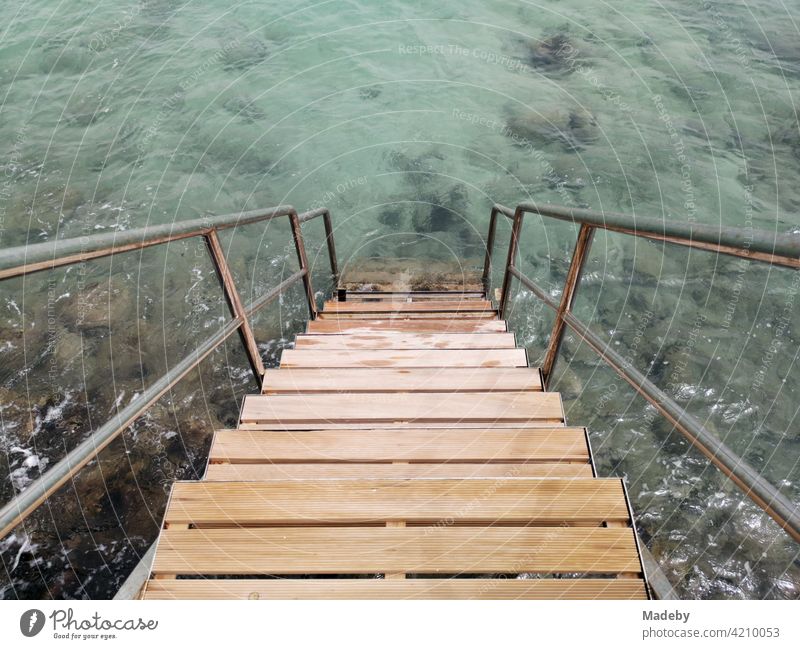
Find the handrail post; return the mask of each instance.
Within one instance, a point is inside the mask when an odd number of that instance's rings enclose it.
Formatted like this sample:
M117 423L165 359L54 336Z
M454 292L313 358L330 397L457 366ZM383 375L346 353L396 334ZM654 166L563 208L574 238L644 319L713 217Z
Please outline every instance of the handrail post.
M491 275L491 267L492 255L496 231L496 226L498 211L496 207L493 207L491 212L489 228L487 240L483 274L482 277L482 282L484 289L485 296L489 299Z
M508 252L503 283L501 291L501 300L499 308L499 319L505 319L509 296L511 280L510 268L514 265L517 252L519 239L524 211L517 206L514 214Z
M309 309L310 319L313 320L317 318L317 309L313 289L311 283L310 272L302 234L301 227L297 212L293 210L289 215L293 237L301 271L304 271L303 280Z
M326 210L323 214L323 219L330 263L333 280L334 289L338 288L339 282L339 275L336 251L334 241L334 237L331 217L330 212Z
M205 236L215 267L220 278L225 296L233 316L240 319L239 332L246 350L249 362L259 387L262 383L265 370L247 315L235 285L234 280L226 259L216 229L211 229Z
M569 269L565 282L560 304L557 311L546 354L542 366L542 371L545 389L547 389L560 349L565 328L564 315L567 311L571 311L574 303L577 288L580 282L585 261L589 251L594 231L594 227L582 223L578 234Z

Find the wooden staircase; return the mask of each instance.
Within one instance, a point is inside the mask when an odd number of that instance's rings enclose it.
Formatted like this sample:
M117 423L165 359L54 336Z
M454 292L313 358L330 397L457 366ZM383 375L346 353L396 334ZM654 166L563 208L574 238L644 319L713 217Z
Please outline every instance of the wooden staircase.
M648 595L623 481L595 477L586 429L566 426L560 394L543 391L540 370L528 367L526 355L480 291L403 293L347 292L345 301L328 301L320 315L282 356L280 368L265 372L263 394L245 397L238 429L216 431L204 480L174 484L144 599L248 598L253 599L331 598L642 599Z

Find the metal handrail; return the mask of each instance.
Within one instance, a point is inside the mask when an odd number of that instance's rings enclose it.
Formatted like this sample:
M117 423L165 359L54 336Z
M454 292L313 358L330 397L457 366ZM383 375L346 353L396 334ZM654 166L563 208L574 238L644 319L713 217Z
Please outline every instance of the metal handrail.
M499 308L500 317L504 319L508 306L511 279L515 278L556 313L542 369L546 389L558 358L565 327L569 328L584 341L619 375L660 412L666 419L764 511L796 540L800 542L800 505L793 503L757 471L714 435L698 420L658 387L573 314L572 309L595 229L602 229L666 242L796 269L800 267L800 234L775 234L747 228L721 228L691 223L675 223L649 218L548 205L524 203L513 209L495 204L491 213L483 280L488 294L491 272L492 251L496 234L496 221L498 214L513 219ZM560 302L556 303L547 292L520 271L515 265L523 217L528 213L575 223L580 226Z
M317 310L304 243L301 224L320 216L324 217L327 243L334 285L338 285L338 270L330 212L324 208L298 214L292 206L279 206L269 209L183 221L173 224L150 226L126 231L60 240L0 250L0 280L24 275L198 236L203 237L218 274L232 317L223 327L165 373L124 408L0 509L0 538L4 537L52 494L69 480L161 397L234 333L239 332L257 383L261 385L265 371L249 321L250 317L270 303L291 286L303 280L310 316L315 319ZM269 220L281 217L289 217L300 270L248 305L243 306L218 236L218 231Z

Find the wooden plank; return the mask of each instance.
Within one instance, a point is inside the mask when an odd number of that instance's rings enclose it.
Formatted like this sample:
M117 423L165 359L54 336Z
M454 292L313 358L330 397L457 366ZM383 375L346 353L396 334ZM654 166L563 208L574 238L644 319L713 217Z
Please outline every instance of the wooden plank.
M472 422L468 421L452 422L429 422L419 421L413 422L405 421L395 422L383 421L378 423L372 422L357 423L353 422L330 422L321 420L310 423L300 424L252 424L242 423L237 427L241 430L289 430L296 431L319 430L371 430L375 428L402 431L414 428L422 428L430 430L440 430L450 428L486 428L486 422ZM563 422L544 420L524 423L526 428L549 428L553 426L564 426ZM512 421L496 421L492 423L492 428L502 429L509 428L519 428L521 423Z
M529 462L513 464L503 463L478 464L470 463L414 464L389 464L323 463L303 464L299 463L283 464L209 464L204 480L211 481L244 481L314 479L385 479L398 480L428 478L449 478L453 479L526 477L553 478L592 478L591 464L570 462L548 463Z
M497 315L496 311L465 311L459 312L451 310L441 311L420 312L408 311L364 312L319 312L318 319L334 319L338 320L357 319L385 319L393 321L414 319L427 320L450 320L463 319L467 320L496 319Z
M559 424L564 420L560 393L550 392L486 393L376 393L368 396L351 393L338 394L260 395L246 395L241 415L241 423L254 423L262 425L309 424L316 422L364 423L371 422L450 422L456 425L460 422L512 422L517 423L542 422Z
M372 301L401 301L405 300L418 301L437 301L486 300L485 296L483 292L396 292L379 292L371 291L365 292L351 291L347 291L345 301L351 302Z
M172 523L164 522L164 529L185 530L189 528L188 524ZM178 576L174 573L169 573L163 572L159 574L154 576L154 579L159 580L173 580Z
M625 572L618 575L619 578L635 579L639 577L641 573L638 571L631 572ZM626 527L626 524L618 521L610 521L606 523L607 527L611 528L615 528Z
M243 482L175 482L164 523L193 524L199 527L376 523L391 520L436 524L442 521L455 523L530 524L582 524L597 525L602 521L630 521L621 480L608 478L578 479L543 478L508 478L459 480L442 479L388 480L330 480Z
M612 600L647 599L643 580L587 579L418 579L390 582L377 579L287 579L278 580L257 579L152 581L148 584L144 599L152 600L237 599L313 599L317 600L340 599L430 599L434 600L455 599L510 600L514 599L537 600Z
M363 334L386 333L478 333L503 332L507 331L507 322L494 319L435 319L339 319L331 317L327 319L317 319L309 322L307 326L308 333L317 334L331 334L354 333Z
M404 580L406 577L406 573L402 572L390 572L388 571L384 573L384 580ZM386 521L386 527L393 528L405 528L406 526L405 521Z
M472 312L494 312L491 303L487 300L464 300L458 301L445 300L441 301L416 301L412 302L404 301L347 302L329 301L325 302L323 311L327 314L354 313L358 314L392 312L400 313L423 312L444 312L449 313Z
M210 453L210 462L244 463L269 461L274 463L311 462L514 462L534 461L545 462L588 462L589 454L585 429L560 427L531 429L474 429L406 430L402 432L387 430L313 431L270 431L220 430L216 432Z
M407 421L395 422L386 421L377 423L373 422L333 422L320 420L308 423L282 423L278 424L240 423L238 428L242 430L259 430L263 431L276 430L288 431L329 430L369 430L378 427L382 429L402 431L417 428L435 430L458 428L462 429L485 428L488 423L467 421L453 422L427 422L421 421L411 422ZM529 428L548 427L563 425L563 421L551 420L540 420L522 423L513 421L496 421L491 424L494 429L518 429L522 425Z
M525 349L477 350L361 350L354 351L340 350L284 349L281 356L281 367L294 368L306 367L353 368L424 367L528 367Z
M543 388L539 369L527 368L416 368L394 369L370 368L286 368L267 370L264 376L262 392L270 394L289 393L341 392L448 392L541 391Z
M500 572L580 573L603 574L638 571L640 566L632 529L600 528L566 528L494 527L472 528L442 527L285 528L279 529L163 530L152 568L153 573L212 575L257 574L363 574L387 572L465 574Z
M356 334L325 335L303 334L296 336L295 349L335 350L340 349L508 349L516 346L514 333L438 334Z

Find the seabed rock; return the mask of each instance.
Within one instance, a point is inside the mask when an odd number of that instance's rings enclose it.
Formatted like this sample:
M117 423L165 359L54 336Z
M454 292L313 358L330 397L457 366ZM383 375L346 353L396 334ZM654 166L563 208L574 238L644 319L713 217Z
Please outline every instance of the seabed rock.
M537 68L556 69L571 71L572 67L569 63L574 60L579 52L566 33L560 32L555 34L547 36L541 40L529 44L528 62Z
M253 103L253 100L244 97L238 96L226 100L223 105L226 111L247 123L254 123L266 118L266 113Z
M528 113L524 115L512 116L507 121L507 128L518 138L517 143L523 145L529 142L535 146L544 146L556 143L560 144L565 150L573 152L582 150L588 145L596 141L600 134L598 123L594 115L586 109L579 108L572 110L556 110L545 113Z
M238 41L232 44L226 44L223 51L222 60L223 68L228 71L242 71L259 64L266 59L269 53L269 48L266 43L256 38L249 38L243 41Z

